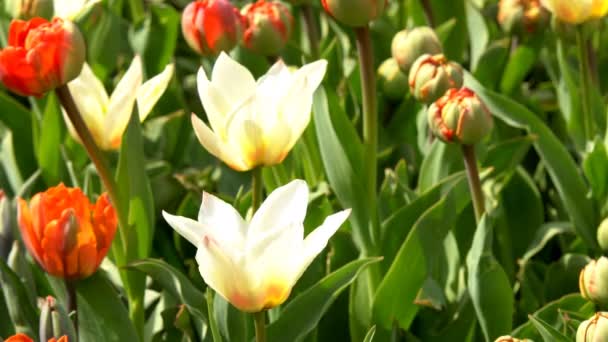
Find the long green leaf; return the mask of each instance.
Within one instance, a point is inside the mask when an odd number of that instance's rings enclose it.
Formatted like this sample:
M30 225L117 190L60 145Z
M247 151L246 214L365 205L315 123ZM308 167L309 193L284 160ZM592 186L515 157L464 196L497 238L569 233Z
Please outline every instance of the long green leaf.
M38 330L38 314L36 309L28 298L28 293L24 285L20 280L17 274L14 273L3 260L0 260L0 282L9 314L16 331L24 333L33 336Z
M568 342L572 340L560 332L546 322L532 315L527 316L537 329L545 342Z

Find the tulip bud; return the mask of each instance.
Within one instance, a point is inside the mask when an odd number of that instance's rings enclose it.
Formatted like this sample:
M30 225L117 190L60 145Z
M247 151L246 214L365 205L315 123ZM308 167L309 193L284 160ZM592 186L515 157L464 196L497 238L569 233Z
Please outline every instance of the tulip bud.
M5 8L5 12L13 18L26 19L30 19L36 17L41 17L49 19L53 16L53 0L5 0L4 6Z
M467 88L458 89L449 89L445 95L432 104L428 111L428 124L435 136L445 142L454 142L467 145L475 144L482 140L491 130L493 126L493 121L492 116L488 109L473 91Z
M340 22L348 26L355 27L359 27L366 26L369 22L378 18L384 11L387 6L387 0L320 0L326 12Z
M378 81L380 85L380 88L388 100L398 101L403 99L407 91L408 83L407 77L400 69L395 59L389 58L381 64L378 70Z
M68 337L68 341L76 341L76 335L74 327L70 318L66 310L52 297L48 296L42 303L40 312L39 333L40 341L48 341L55 338L59 338L64 335Z
M443 54L438 54L433 56L426 54L417 59L410 70L409 77L409 83L410 91L418 101L425 103L432 103L442 96L449 88L460 88L463 83L463 72L461 66L456 63L448 61Z
M604 306L608 306L608 258L602 256L599 259L590 261L580 273L579 280L579 288L582 296L587 299Z
M539 0L501 0L499 4L498 21L502 29L508 33L517 33L519 34L536 32L544 27L548 23L549 17L548 11L541 5Z
M501 336L494 341L497 342L532 342L528 339L520 339L509 336Z
M243 21L238 9L233 6L228 0L197 0L189 4L184 10L181 21L182 32L185 39L190 47L202 55L215 55L222 51L228 51L235 47L242 37L243 25Z
M608 341L608 312L597 312L594 316L589 319L582 322L579 326L577 330L576 338L576 342L601 342Z
M259 54L266 56L276 56L286 45L291 35L293 23L293 18L288 7L281 2L272 0L268 1L264 0L259 0L256 2L245 6L241 12L245 19L246 23L246 27L243 39L245 47Z
M411 67L418 58L423 55L426 54L434 55L442 53L442 46L435 32L430 27L418 27L411 30L404 30L397 33L393 38L391 48L393 58L395 58L401 69L404 73L408 74Z
M603 220L598 228L597 233L597 239L600 246L604 252L608 252L608 218L607 218Z
M10 200L6 196L2 190L0 190L0 260L6 261L11 249L11 247L13 240L13 236L11 214L11 207Z
M85 59L85 45L83 37L77 27L71 22L56 18L49 22L41 18L35 18L27 22L19 20L12 21L9 30L8 45L0 53L0 79L9 89L18 94L26 96L38 96L65 84L78 76L82 69Z

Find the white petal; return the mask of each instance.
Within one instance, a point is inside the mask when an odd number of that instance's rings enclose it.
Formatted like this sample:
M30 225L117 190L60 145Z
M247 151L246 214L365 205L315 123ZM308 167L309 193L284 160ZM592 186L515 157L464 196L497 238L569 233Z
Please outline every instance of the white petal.
M204 191L201 205L198 216L198 221L202 223L205 227L209 227L216 239L221 240L226 247L237 251L242 251L244 247L244 243L247 232L247 225L236 209L229 204L214 196Z
M303 223L306 213L308 202L309 191L306 182L302 180L295 180L285 185L276 189L268 196L259 209L254 215L251 221L248 234L248 243L250 238L254 241L258 241L264 238L268 234L274 234L279 230L285 229L293 224Z
M299 74L303 74L306 79L306 86L309 92L312 93L316 90L324 79L328 64L326 60L319 60L305 65L296 72L294 77L298 78Z
M141 85L137 92L137 101L140 120L142 123L165 91L173 75L174 69L174 64L168 64L161 73L150 79Z
M321 251L326 247L329 240L337 231L350 215L351 209L347 209L329 216L325 219L324 223L308 235L304 241L304 246L303 269L307 268L308 266Z
M72 20L76 18L79 14L96 3L102 0L53 0L54 14L55 17L59 17L65 19Z
M237 105L228 103L226 98L221 93L208 79L203 68L201 67L198 72L197 77L197 83L198 93L211 127L218 135L225 137L226 133L226 118L233 110L233 108Z
M256 86L255 80L249 70L232 59L226 54L222 52L218 58L213 68L211 81L214 86L227 101L232 106L238 106L247 99L255 92Z
M208 152L224 162L237 171L243 171L248 170L248 167L241 158L240 154L232 150L229 144L222 142L216 134L210 130L206 124L193 113L191 117L192 124L196 135L199 141Z
M138 90L142 82L142 66L140 56L135 56L129 68L114 90L111 96L105 123L106 131L106 138L108 142L108 146L114 148L117 141L119 142L130 119Z
M194 220L184 217L172 215L164 211L163 210L162 214L164 218L171 227L177 231L180 235L186 239L195 246L198 246L207 232L207 229L200 223Z
M102 83L94 74L89 65L85 63L80 75L72 81L68 83L68 87L73 97L74 101L84 120L92 134L97 144L102 144L104 140L104 119L109 101L108 96ZM79 139L68 118L68 128L73 137L79 141Z

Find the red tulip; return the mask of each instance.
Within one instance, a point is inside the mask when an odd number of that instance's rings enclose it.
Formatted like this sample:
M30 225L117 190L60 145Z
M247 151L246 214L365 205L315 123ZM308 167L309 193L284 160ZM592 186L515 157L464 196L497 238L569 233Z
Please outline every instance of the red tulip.
M198 0L189 4L183 12L181 24L183 34L189 46L202 55L215 55L222 51L228 51L235 47L241 38L243 29L243 20L238 10L227 0Z
M273 1L259 0L256 2L245 6L242 10L242 14L246 18L247 24L243 39L245 47L259 54L267 56L273 56L278 54L283 49L290 37L292 30L293 22L293 18L288 7L283 3L279 1Z
M40 96L47 92L67 83L79 75L85 60L85 45L83 37L77 27L71 22L56 18L50 22L41 18L34 18L28 21L16 20L12 21L9 29L8 46L0 52L0 79L6 87L18 94L26 96Z

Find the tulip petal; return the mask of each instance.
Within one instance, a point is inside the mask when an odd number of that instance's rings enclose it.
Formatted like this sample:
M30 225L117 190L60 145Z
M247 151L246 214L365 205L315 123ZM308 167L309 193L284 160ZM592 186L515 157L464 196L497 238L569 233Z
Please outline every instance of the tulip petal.
M247 225L236 209L229 204L214 196L204 191L201 205L198 216L198 221L206 227L212 227L214 237L220 240L230 248L236 250L242 250L244 247L244 242L247 231Z
M306 213L308 202L309 191L306 182L302 180L295 180L285 185L278 188L273 191L262 204L258 211L254 215L250 223L248 234L248 244L263 239L269 234L275 234L280 230L284 229L292 224L303 223Z
M125 74L116 87L110 98L107 115L105 121L106 149L113 148L117 148L120 144L120 140L127 126L130 119L138 90L142 82L142 65L140 56L135 56L130 66Z
M197 77L197 83L198 93L211 127L215 133L223 137L226 137L226 118L233 110L232 106L227 101L217 88L208 80L203 68L201 67L198 72Z
M150 79L141 85L137 92L137 101L140 120L143 122L165 91L173 75L174 68L174 64L168 64L161 73Z
M608 1L606 0L593 0L592 16L596 18L600 18L604 16L605 16L608 11Z
M198 246L201 242L207 230L202 224L198 222L191 219L179 216L172 215L164 211L163 210L162 214L164 218L171 227L177 231L180 235L186 239L195 246Z
M224 162L237 171L244 171L249 169L248 167L241 158L241 154L232 151L230 145L221 141L215 133L199 118L193 113L191 117L192 124L196 135L199 141L208 152Z
M229 57L229 56L222 51L215 64L212 73L211 81L214 86L229 103L237 105L245 101L255 93L256 87L256 82L249 70Z
M323 80L325 76L327 68L328 62L325 60L319 60L305 65L301 68L295 73L294 78L298 78L299 74L303 74L306 80L306 86L308 91L312 94L319 86Z
M304 248L300 275L296 278L299 278L304 271L321 251L326 247L329 240L337 231L350 215L351 209L347 209L329 216L325 220L322 225L318 227L305 238L304 243Z
M89 65L85 63L79 76L68 83L68 87L73 96L74 101L82 117L97 143L102 145L104 137L104 123L105 115L109 102L109 98L105 89L102 83L94 74ZM71 123L62 107L63 114L69 131L74 139L79 141L78 135Z

